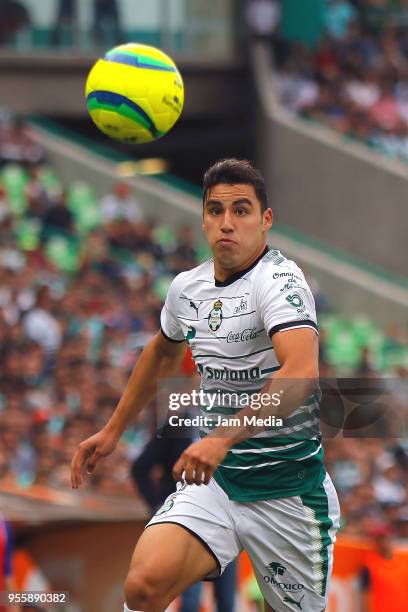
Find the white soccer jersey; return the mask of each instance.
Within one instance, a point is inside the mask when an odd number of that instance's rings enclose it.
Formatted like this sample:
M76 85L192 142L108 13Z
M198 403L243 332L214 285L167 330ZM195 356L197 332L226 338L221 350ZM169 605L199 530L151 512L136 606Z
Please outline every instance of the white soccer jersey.
M307 327L317 331L314 299L300 268L277 251L267 249L248 269L230 276L224 283L214 279L214 265L212 259L193 269L179 274L172 282L161 315L162 332L171 341L180 342L187 340L201 377L201 389L207 393L222 392L248 394L260 391L279 366L273 346L273 333L290 329ZM287 418L280 429L265 431L232 447L214 475L231 499L238 501L251 501L299 494L311 490L323 476L320 439L318 432L318 402L315 394ZM202 414L213 417L215 423L219 415L232 415L243 406L223 404L210 409L208 404L202 406ZM202 436L212 428L202 427Z

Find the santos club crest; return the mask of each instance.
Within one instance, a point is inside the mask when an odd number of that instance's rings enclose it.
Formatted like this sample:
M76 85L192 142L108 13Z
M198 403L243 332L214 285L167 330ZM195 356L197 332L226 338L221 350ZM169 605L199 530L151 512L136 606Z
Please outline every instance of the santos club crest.
M223 317L222 310L222 303L219 299L214 303L213 307L208 316L208 323L210 330L214 332L218 330L221 325Z

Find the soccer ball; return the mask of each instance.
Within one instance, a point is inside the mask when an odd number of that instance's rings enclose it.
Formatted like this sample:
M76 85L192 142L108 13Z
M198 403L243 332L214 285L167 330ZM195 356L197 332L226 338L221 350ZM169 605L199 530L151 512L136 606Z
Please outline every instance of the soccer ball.
M103 59L99 59L90 71L86 84L86 101L88 110L92 119L99 129L108 136L126 143L145 143L158 139L171 129L181 114L184 101L184 87L182 78L173 60L159 49L146 45L130 43L118 46L107 52Z

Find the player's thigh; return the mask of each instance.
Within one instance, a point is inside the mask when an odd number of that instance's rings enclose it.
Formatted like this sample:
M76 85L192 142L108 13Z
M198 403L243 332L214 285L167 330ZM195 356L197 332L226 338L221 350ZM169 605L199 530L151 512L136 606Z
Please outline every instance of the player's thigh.
M178 483L176 492L170 495L162 506L151 519L148 525L147 530L156 525L167 524L176 524L182 527L202 544L213 558L217 568L205 577L212 578L218 577L233 560L238 556L242 549L237 535L236 524L232 517L231 503L226 494L212 478L208 485L190 485Z
M128 579L140 573L147 576L157 576L163 590L174 589L179 592L189 585L217 571L217 563L214 557L207 549L201 541L180 525L172 523L159 523L145 529L136 546L131 560Z
M331 572L335 536L339 522L339 508L336 494L329 477L326 477L325 482L310 494L283 499L247 504L244 511L246 520L241 523L248 526L244 534L240 529L240 538L252 561L257 579L263 595L271 608L280 612L303 610L310 612L322 612L326 607L329 577Z

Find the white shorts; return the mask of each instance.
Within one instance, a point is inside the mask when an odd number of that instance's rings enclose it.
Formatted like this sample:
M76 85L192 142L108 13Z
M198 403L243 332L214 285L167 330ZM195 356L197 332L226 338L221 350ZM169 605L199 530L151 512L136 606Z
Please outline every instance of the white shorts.
M160 509L149 522L147 527L163 523L175 523L184 527L200 539L213 555L218 565L218 572L206 578L213 578L223 572L227 565L245 549L250 557L260 587L265 599L276 612L292 611L321 612L326 610L329 578L331 574L333 558L333 548L340 517L337 495L330 478L327 474L323 482L313 493L281 499L243 503L231 501L213 478L208 485L197 486L178 483L176 492L170 495Z

